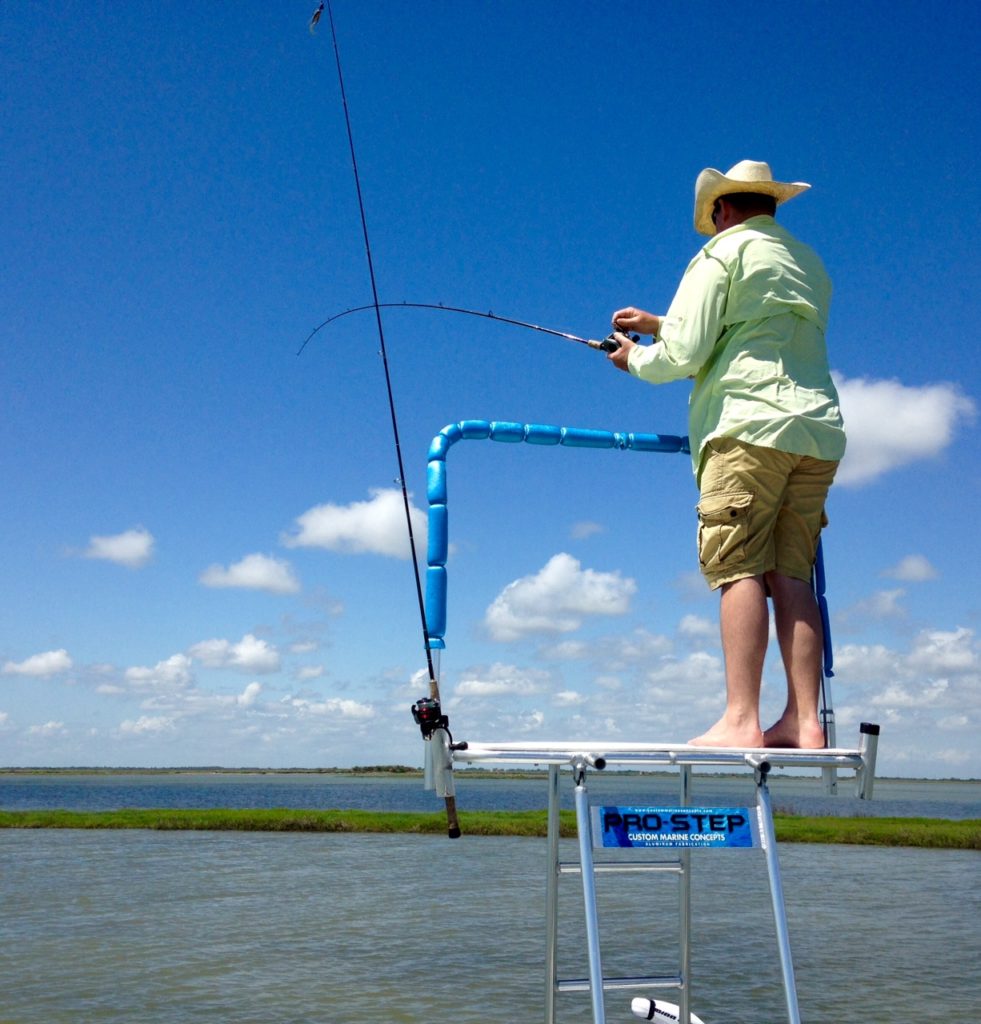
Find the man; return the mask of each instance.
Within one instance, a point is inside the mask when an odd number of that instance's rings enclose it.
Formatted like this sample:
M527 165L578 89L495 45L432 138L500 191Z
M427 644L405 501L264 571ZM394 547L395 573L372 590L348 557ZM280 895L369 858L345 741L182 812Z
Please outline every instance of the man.
M712 237L690 263L666 315L660 317L631 306L616 311L611 320L621 347L608 356L615 366L653 384L693 377L689 411L689 440L700 493L698 547L701 569L711 588L721 590L720 619L728 700L722 718L691 744L732 747L824 747L825 740L818 710L823 639L820 615L810 581L827 493L846 445L837 392L830 376L825 341L831 286L820 257L774 221L776 206L811 187L807 184L775 181L767 163L743 160L724 174L710 167L699 174L695 188L695 228ZM787 677L787 705L779 720L764 732L759 719L759 696L769 628L768 596L772 598L776 632ZM636 345L625 333L634 331L655 336L653 346Z

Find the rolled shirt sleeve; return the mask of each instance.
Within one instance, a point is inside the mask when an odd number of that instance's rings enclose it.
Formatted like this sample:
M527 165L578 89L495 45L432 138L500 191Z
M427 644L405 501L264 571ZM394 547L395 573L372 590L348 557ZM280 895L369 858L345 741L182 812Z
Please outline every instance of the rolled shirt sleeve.
M724 328L729 279L725 265L703 249L696 256L689 265L667 313L662 319L655 344L651 346L638 346L631 350L628 365L631 374L650 383L663 383L695 376L709 359Z
M688 426L693 465L697 477L703 446L714 437L730 436L752 444L827 460L839 460L845 452L845 437L837 393L829 370L825 336L832 286L819 256L767 216L756 216L713 237L691 261L659 329L654 345L632 347L628 359L629 373L654 385L693 377Z

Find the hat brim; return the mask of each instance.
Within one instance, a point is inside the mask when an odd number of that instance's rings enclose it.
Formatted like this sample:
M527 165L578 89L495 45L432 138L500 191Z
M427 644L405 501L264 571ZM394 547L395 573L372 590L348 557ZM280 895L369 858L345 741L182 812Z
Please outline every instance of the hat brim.
M774 197L778 205L798 195L811 187L808 183L800 182L787 183L769 180L750 181L730 178L714 168L707 168L700 173L696 182L696 194L694 226L701 235L715 235L715 228L711 219L712 209L716 200L728 194L743 193L756 193Z

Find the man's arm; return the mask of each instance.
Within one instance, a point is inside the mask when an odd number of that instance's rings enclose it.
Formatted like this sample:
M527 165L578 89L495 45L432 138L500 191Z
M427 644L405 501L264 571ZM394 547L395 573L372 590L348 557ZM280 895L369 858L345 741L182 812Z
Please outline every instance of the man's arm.
M635 346L623 335L619 336L622 348L607 356L615 366L651 383L663 383L695 376L709 358L723 329L729 283L725 264L703 251L691 263L665 317L658 317L630 306L617 312L613 318L618 327L643 330L654 326L657 342L651 346Z
M628 306L615 312L612 317L612 324L614 331L626 334L634 332L656 336L660 327L661 317L632 306Z

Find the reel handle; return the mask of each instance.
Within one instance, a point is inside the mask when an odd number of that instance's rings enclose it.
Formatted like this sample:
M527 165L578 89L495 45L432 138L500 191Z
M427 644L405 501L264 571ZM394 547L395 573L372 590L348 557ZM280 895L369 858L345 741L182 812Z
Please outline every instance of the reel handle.
M613 332L599 343L599 348L603 351L609 353L614 352L622 347L620 342L614 337L614 333L628 333L623 331ZM639 342L639 335L630 335L626 335L635 343Z

